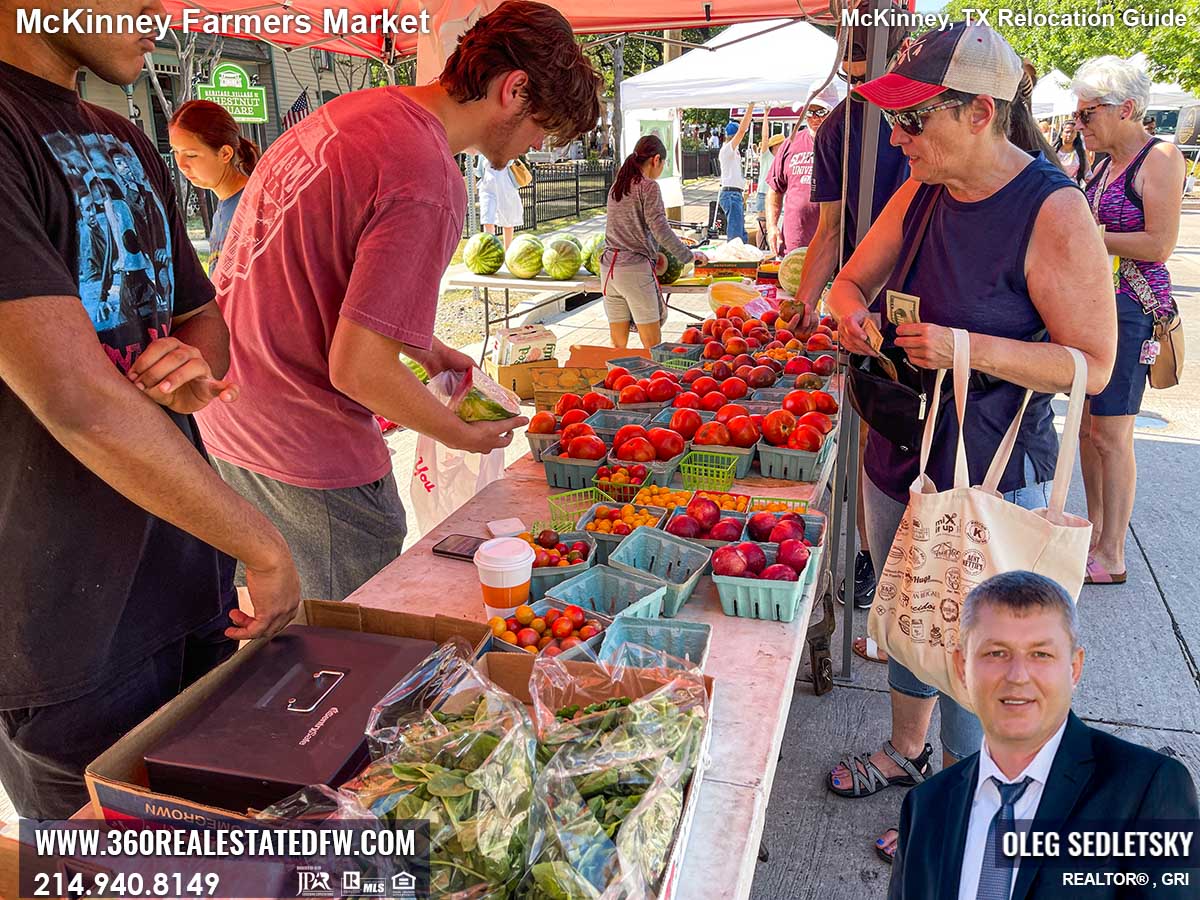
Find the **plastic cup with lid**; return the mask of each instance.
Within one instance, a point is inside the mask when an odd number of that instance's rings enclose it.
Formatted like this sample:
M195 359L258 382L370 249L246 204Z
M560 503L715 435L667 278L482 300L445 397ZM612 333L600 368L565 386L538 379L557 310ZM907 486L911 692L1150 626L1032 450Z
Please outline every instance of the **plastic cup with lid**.
M486 541L478 548L474 556L484 604L488 617L510 617L517 607L529 601L532 570L535 554L533 548L524 540L514 537L502 537Z

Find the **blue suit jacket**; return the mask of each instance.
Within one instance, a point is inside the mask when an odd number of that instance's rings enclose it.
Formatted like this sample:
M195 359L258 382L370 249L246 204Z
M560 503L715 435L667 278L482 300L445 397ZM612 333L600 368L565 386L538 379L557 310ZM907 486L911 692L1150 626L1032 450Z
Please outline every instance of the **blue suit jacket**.
M1195 787L1187 769L1175 759L1090 728L1071 712L1034 820L1055 828L1096 830L1107 823L1109 828L1128 827L1141 821L1154 830L1153 820L1193 820L1179 825L1180 830L1194 828L1200 814ZM899 843L890 883L889 900L957 900L970 812L979 772L978 752L911 790L902 804ZM1101 861L1081 859L1050 867L1035 858L1021 858L1011 900L1110 900L1139 897L1186 896L1188 891L1200 892L1200 870L1191 870L1192 888L1157 889L1110 886L1063 885L1063 871L1084 872L1096 869ZM1147 868L1132 860L1121 869L1136 872ZM1158 863L1170 871L1183 871L1183 866ZM1193 861L1197 854L1197 841L1192 842ZM1068 859L1064 842L1063 859Z

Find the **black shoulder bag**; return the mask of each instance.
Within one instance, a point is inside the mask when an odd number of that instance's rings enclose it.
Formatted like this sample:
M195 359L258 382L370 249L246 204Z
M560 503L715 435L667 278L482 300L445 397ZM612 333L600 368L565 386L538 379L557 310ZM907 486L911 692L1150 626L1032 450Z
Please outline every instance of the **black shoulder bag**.
M903 350L895 347L885 348L880 351L893 362L900 381L891 380L876 357L853 354L849 358L847 390L852 407L868 426L904 452L915 452L920 445L928 403L924 373L912 366ZM914 238L907 254L889 283L902 290L929 223L934 208L940 199L943 188L939 185L921 215Z

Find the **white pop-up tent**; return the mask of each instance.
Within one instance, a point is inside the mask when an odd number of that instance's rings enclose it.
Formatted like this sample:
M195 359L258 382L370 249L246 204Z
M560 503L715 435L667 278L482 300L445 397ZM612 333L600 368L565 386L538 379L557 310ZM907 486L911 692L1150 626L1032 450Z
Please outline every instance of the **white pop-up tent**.
M623 111L658 108L733 108L755 100L781 106L804 100L830 74L836 54L836 41L806 22L778 19L733 25L698 49L691 50L669 63L624 81L621 86L621 106ZM840 96L844 94L844 85L837 81Z
M1149 107L1178 107L1195 102L1200 98L1182 88L1178 83L1154 82L1151 87L1151 93ZM1130 58L1130 62L1144 71L1150 71L1145 53L1140 53Z
M1070 114L1076 107L1076 99L1070 88L1070 79L1057 68L1039 78L1032 97L1032 108L1035 117L1040 119Z

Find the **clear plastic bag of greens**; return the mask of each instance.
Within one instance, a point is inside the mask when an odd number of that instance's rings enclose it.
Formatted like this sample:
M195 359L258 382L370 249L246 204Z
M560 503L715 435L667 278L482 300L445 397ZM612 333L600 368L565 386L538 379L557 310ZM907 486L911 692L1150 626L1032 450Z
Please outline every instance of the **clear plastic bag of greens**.
M390 693L371 716L373 743L389 750L346 786L367 810L388 822L421 818L429 821L432 896L454 898L510 898L522 874L529 807L533 784L536 741L531 721L522 704L490 682L461 655L443 648L426 660L420 671Z
M655 898L682 818L685 792L692 771L688 763L680 764L671 756L645 742L574 742L561 747L539 773L534 789L523 896L536 900L574 900L578 898Z
M682 817L684 795L701 755L708 714L708 697L702 675L696 670L603 665L580 669L550 658L536 662L531 685L540 737L539 759L543 764L534 789L524 891L538 900L572 897L614 898L654 897ZM630 659L644 661L646 657L634 653Z

